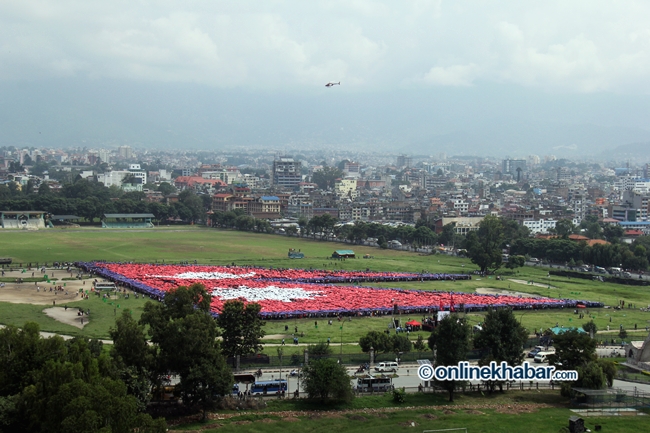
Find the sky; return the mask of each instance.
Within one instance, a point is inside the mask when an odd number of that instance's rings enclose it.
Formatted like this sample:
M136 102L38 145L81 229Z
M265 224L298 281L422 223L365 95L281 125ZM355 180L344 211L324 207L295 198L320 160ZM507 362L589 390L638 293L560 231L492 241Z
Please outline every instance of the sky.
M650 141L650 2L644 1L445 1L316 1L238 1L4 0L0 4L0 96L5 102L0 108L1 145L107 145L131 143L152 147L218 148L253 145L279 149L295 146L373 149L396 152L517 155L554 153L580 157L586 150L602 152L630 143ZM342 83L326 89L329 81Z

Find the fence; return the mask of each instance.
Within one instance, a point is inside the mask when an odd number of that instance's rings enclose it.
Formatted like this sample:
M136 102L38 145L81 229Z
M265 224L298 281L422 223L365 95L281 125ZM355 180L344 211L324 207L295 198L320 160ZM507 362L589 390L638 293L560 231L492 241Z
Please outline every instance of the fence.
M618 388L613 388L598 390L580 389L576 388L574 395L571 400L572 405L590 409L597 409L646 408L650 408L650 393L636 389L632 390L626 390Z
M281 362L279 356L275 355L258 357L253 356L240 359L240 368L244 369L258 367L299 366L304 363L304 354L305 346L297 346L287 345L282 347L284 352ZM319 355L308 353L308 360L319 359L334 359L344 365L359 365L367 363L371 360L369 353L360 352L354 353L336 353L339 346L335 345L331 345L332 353L327 355ZM398 357L401 363L415 363L419 359L426 359L431 358L431 351L425 351L421 352L413 351L397 355L394 353L375 353L374 359L375 363L393 361ZM468 352L467 360L471 361L475 361L481 358L483 354L482 349L473 349ZM539 345L539 338L530 338L524 345L524 350ZM235 365L235 359L229 359L228 363L233 366Z

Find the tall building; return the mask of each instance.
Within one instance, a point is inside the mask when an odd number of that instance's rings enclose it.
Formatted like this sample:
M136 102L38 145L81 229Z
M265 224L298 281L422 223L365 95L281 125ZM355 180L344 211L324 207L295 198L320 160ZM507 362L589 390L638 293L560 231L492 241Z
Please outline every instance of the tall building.
M408 168L410 167L412 163L412 159L406 155L402 154L397 157L397 162L396 164L398 168Z
M505 159L502 163L502 174L510 174L519 181L521 177L526 171L526 160L520 159L521 160L509 159Z
M101 162L108 163L110 163L110 151L109 151L105 149L100 149L98 152L99 160L100 158Z
M281 157L278 159L274 160L273 165L273 174L272 172L273 185L282 188L298 188L301 181L302 181L301 168L301 162L288 157Z
M360 164L356 162L346 162L344 166L344 170L343 170L346 175L346 176L353 177L360 177L361 173L360 166Z
M129 145L118 146L118 155L122 158L126 159L130 159L132 156L132 149Z

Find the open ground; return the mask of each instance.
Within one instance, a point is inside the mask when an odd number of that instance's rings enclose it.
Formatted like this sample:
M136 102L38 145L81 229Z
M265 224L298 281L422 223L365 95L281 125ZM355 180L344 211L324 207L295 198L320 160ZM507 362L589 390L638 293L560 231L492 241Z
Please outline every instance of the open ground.
M1 232L0 239L7 254L13 258L14 266L23 265L22 269L27 269L28 264L83 260L129 261L166 263L188 261L209 264L252 264L269 267L296 268L344 269L353 270L463 273L477 268L467 259L442 255L422 256L414 253L280 236L227 231L195 227L184 229L156 229L145 231L118 231L102 229ZM525 267L513 272L502 270L503 279L476 277L469 281L443 281L373 284L378 287L396 287L408 289L472 292L482 289L517 292L557 298L584 299L603 302L608 306L618 305L619 301L636 305L635 309L590 309L589 314L601 331L601 335L615 338L621 324L634 339L642 339L650 322L650 314L639 309L650 305L650 288L610 284L594 281L548 276L548 270L537 267ZM138 318L146 300L120 297L106 302L92 296L87 300L65 300L71 304L80 302L92 311L89 325L82 330L47 317L43 305L50 305L55 298L47 293L35 293L35 282L16 285L12 282L16 276L31 277L31 271L17 274L7 274L5 287L0 289L0 323L20 325L27 320L36 320L44 330L106 339L118 309L129 308ZM368 329L386 329L387 317L372 317L345 323L342 331L336 326L314 326L312 320L304 319L290 320L291 328L298 326L305 334L300 343L324 341L355 343ZM580 321L573 311L558 310L526 311L516 312L524 325L531 331L554 326L579 326L588 319ZM369 253L374 259L353 259L334 261L329 258L334 249L354 248L358 257ZM280 344L282 335L286 335L284 321L269 321L266 326L267 334L277 336L266 341ZM64 280L64 271L54 271L59 285L64 283L72 288L84 287L80 281ZM307 257L301 260L287 259L288 248L300 249ZM468 319L474 323L482 322L483 313L471 313ZM56 306L63 306L59 297Z
M15 283L15 278L24 277L28 281L33 270L37 279L36 264L83 260L129 261L166 263L188 261L206 264L231 264L289 268L310 268L358 270L463 273L476 268L468 259L440 255L422 256L418 254L288 237L217 230L196 227L184 229L156 229L144 231L118 231L97 229L0 232L4 256L12 257L14 270L0 280L6 284L0 290L0 323L20 326L29 321L36 321L44 331L106 339L119 311L128 307L137 320L147 299L115 294L105 301L95 295L83 300L73 294L89 285L88 281L72 279L62 271L56 271L49 285L44 280ZM517 393L500 396L483 396L459 395L453 406L447 407L443 396L409 395L403 409L380 409L392 405L389 396L365 397L354 401L347 411L332 413L311 413L315 409L298 402L279 402L270 404L266 412L248 414L235 411L210 421L210 425L186 424L176 427L192 431L257 431L289 433L293 431L392 431L461 427L468 427L470 432L557 431L568 424L568 402L555 393ZM398 283L399 288L464 292L482 291L512 291L543 296L600 301L611 307L624 300L626 305L635 304L635 309L590 309L588 318L581 321L572 310L518 311L517 316L530 331L557 325L578 326L592 317L601 331L599 337L617 338L618 328L622 324L634 340L646 337L645 327L650 324L650 314L639 309L650 305L650 288L621 285L548 276L547 268L526 267L515 271L500 271L503 279L476 277L469 281L441 281L418 283ZM313 319L266 322L266 343L278 344L297 327L304 334L301 345L331 339L332 344L343 343L339 349L345 353L355 351L359 337L368 331L386 329L389 316L356 319L328 326L325 320L316 328ZM608 432L643 431L648 424L647 417L619 418L588 418L588 427L598 423ZM333 261L329 258L334 249L353 248L359 257L370 253L374 258ZM80 308L91 313L83 327L74 319L82 316L61 316L60 311L67 305L74 315ZM287 259L288 248L300 249L307 257L302 260ZM65 284L69 295L49 293L49 286ZM472 324L481 322L484 314L473 313L468 316ZM264 350L275 355L275 346L270 345ZM397 285L383 283L377 287L393 287ZM417 338L417 333L410 333L411 340Z

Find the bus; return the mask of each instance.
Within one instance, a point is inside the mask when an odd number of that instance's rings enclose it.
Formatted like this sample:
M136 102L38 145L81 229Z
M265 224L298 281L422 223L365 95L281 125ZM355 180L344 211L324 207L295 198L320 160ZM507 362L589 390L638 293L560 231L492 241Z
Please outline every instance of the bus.
M265 395L279 393L277 392L287 391L287 381L283 379L277 379L269 381L260 381L255 383L251 385L250 390L252 395Z
M95 289L99 291L100 290L116 290L117 288L116 284L112 282L107 282L103 281L101 282L96 282L94 285Z
M370 376L368 377L358 378L357 383L357 391L362 392L378 392L389 391L393 389L392 381L392 377L378 377Z

